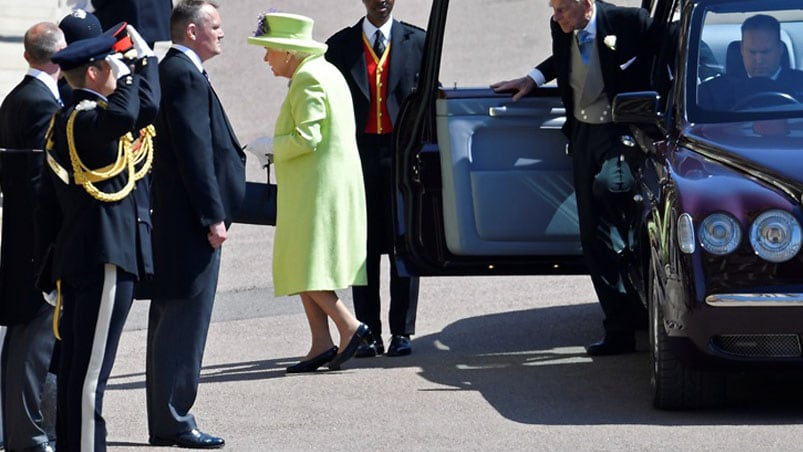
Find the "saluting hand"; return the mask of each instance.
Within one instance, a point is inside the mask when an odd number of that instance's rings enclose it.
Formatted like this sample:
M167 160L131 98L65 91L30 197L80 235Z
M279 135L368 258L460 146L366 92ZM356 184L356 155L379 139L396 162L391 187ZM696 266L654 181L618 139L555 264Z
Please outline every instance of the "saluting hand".
M115 79L119 79L130 74L131 73L130 69L126 63L122 61L122 56L119 52L105 57L105 61L109 64L112 74Z
M220 248L227 237L227 231L225 226L223 222L219 222L209 226L208 240L213 249Z
M155 56L154 51L150 48L146 42L138 32L132 25L127 25L126 29L128 35L131 39L135 49L137 53L137 58L145 58Z
M536 88L536 84L534 80L528 76L526 76L513 80L497 82L489 86L498 93L514 91L512 98L513 101L517 101L521 98L532 92Z

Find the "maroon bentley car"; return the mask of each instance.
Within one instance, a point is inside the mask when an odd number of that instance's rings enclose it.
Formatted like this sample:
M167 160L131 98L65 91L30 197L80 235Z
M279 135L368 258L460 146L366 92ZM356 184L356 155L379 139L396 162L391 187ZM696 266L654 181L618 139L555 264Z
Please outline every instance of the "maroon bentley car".
M644 164L637 169L637 205L627 246L631 264L621 267L630 289L640 295L649 314L654 406L667 410L717 405L723 401L728 370L803 367L803 256L800 252L803 192L803 86L774 85L779 71L762 77L749 77L742 60L744 51L760 59L768 49L753 49L741 42L741 26L750 16L767 15L780 23L782 72L803 68L803 12L799 0L643 0L643 5L663 27L668 45L656 50L654 67L655 91L620 95L614 105L616 121L631 126L632 134L622 140L642 151ZM545 88L517 103L484 87L452 86L444 75L450 56L446 53L448 0L433 1L426 51L417 91L406 103L396 130L396 243L408 273L420 275L583 274L571 165L560 129L565 114L555 89ZM746 79L718 92L708 89L741 75Z

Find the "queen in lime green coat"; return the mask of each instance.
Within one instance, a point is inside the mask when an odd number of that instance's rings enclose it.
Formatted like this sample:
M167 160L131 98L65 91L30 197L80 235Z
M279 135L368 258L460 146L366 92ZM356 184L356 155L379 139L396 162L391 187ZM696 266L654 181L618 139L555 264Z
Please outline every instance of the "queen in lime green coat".
M324 59L325 45L312 39L312 20L304 16L282 13L267 13L260 17L258 29L247 41L266 48L264 59L276 76L290 78L289 90L276 121L273 140L273 151L278 189L276 230L274 238L273 277L276 295L298 294L302 300L312 336L311 348L301 362L287 368L288 373L313 372L326 363L331 371L340 369L342 363L351 358L360 344L374 341L370 329L355 318L338 297L335 290L366 283L367 226L365 197L360 159L357 145L352 101L347 83L337 68ZM339 346L335 346L329 330L329 318L334 321L339 333Z
M273 278L276 295L294 294L312 290L332 290L366 284L366 211L360 159L356 142L355 125L349 89L340 72L321 56L313 55L303 60L291 78L289 91L280 111L274 130L274 157L276 177L278 187L277 214L273 259Z

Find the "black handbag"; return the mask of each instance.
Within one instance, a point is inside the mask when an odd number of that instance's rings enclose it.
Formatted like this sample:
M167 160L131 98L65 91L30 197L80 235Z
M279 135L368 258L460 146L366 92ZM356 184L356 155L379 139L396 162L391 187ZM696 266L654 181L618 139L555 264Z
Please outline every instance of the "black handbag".
M277 185L271 182L270 173L270 168L273 158L273 154L267 154L268 159L268 163L265 167L267 176L267 183L250 182L246 182L246 188L243 202L240 208L234 216L233 222L245 224L266 225L276 226L277 196Z

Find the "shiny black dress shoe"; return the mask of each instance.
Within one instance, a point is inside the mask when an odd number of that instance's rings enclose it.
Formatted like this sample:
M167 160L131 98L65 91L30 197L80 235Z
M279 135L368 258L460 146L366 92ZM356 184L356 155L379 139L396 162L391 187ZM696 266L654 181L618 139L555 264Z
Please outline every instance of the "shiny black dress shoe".
M374 339L369 327L365 324L361 323L350 340L347 346L330 361L328 365L330 370L340 370L342 364L346 361L354 356L360 344L373 343Z
M402 335L393 335L389 346L386 355L391 357L400 356L405 356L411 354L411 342L408 336Z
M371 343L363 343L359 345L355 354L355 358L373 357L384 354L385 350L384 344L380 338Z
M598 342L586 346L586 351L589 356L604 356L631 353L635 352L635 339L632 335L624 334L614 336L610 335L606 335L605 338Z
M305 360L286 368L286 373L298 373L313 372L323 365L330 361L336 356L339 347L333 346L333 347L318 355L308 360Z
M194 429L186 432L170 436L155 436L150 438L150 444L156 446L176 446L185 448L204 449L214 449L221 448L226 444L222 438L213 436L202 432L197 429Z

